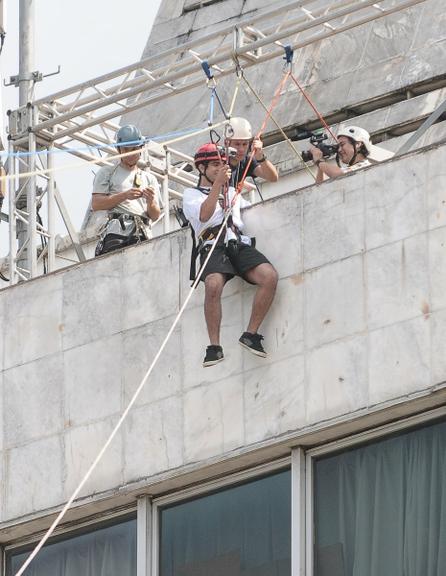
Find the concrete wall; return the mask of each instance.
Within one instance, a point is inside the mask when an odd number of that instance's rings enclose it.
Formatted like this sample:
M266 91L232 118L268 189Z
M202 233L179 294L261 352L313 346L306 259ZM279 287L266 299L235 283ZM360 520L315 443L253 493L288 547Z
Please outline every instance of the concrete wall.
M445 146L424 150L328 183L275 198L247 210L244 215L262 250L277 267L280 277L277 296L263 329L269 356L266 360L249 355L236 342L247 323L254 289L234 279L224 292L222 340L227 359L219 365L203 370L201 363L207 340L202 308L203 291L199 288L132 412L82 494L94 500L107 490L117 491L136 482L149 486L162 477L179 476L192 465L201 466L279 442L284 438L302 438L316 426L324 427L341 417L348 421L385 406L404 405L411 397L433 396L446 382L446 233ZM0 292L0 480L0 534L9 525L46 512L66 500L99 450L150 363L188 291L189 239L187 231L180 231Z

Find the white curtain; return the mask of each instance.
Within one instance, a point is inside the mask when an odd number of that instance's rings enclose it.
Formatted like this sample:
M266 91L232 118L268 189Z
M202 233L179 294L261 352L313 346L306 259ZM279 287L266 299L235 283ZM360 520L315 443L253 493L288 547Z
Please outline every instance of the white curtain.
M164 509L161 513L160 576L289 576L291 552L291 494L290 471L288 470L243 485L232 487L216 493Z
M136 519L127 521L49 544L43 548L32 562L26 572L26 576L136 576ZM7 563L8 567L7 576L13 576L28 557L30 551L8 555Z
M315 465L315 482L316 576L446 576L446 423L439 423L317 461Z

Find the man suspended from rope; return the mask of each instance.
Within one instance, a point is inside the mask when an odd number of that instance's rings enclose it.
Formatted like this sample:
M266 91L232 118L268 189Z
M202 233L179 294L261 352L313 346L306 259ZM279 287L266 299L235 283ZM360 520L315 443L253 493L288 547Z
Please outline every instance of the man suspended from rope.
M324 179L324 175L330 178L336 178L346 173L371 165L372 162L379 162L384 160L393 156L393 153L372 144L369 133L364 129L354 126L350 126L340 129L337 135L338 145L338 150L336 158L337 165L328 162L328 158L324 157L323 153L318 147L311 145L309 150L312 154L313 160L318 169L316 179L316 183L321 183Z
M156 221L160 217L159 199L159 186L155 177L145 170L141 170L138 166L144 140L140 131L135 125L125 125L120 128L116 136L117 149L120 154L126 154L115 165L102 167L95 176L93 187L92 207L93 211L108 210L108 221L102 230L101 239L96 249L96 256L142 241L150 237L151 221Z
M249 160L249 153L254 149L254 155L248 169L246 176L254 177L259 177L269 182L276 182L278 179L278 174L276 168L266 157L263 150L263 144L260 138L253 138L252 128L249 122L245 118L235 117L230 120L227 132L228 136L225 144L238 152L235 157L230 157L229 164L232 172L231 185L235 187L243 179Z
M185 188L183 196L183 209L199 242L197 251L202 267L224 220L225 211L232 206L232 216L228 221L206 266L201 277L205 285L204 313L210 341L203 363L204 368L215 364L224 359L223 349L220 344L221 306L221 296L225 283L236 275L257 286L252 306L251 316L246 330L239 339L240 344L257 356L267 357L262 344L263 337L257 332L269 309L274 297L277 283L277 272L265 256L255 249L253 240L243 234L244 225L241 216L241 208L249 205L232 186L228 186L231 178L231 170L228 166L224 148L211 143L201 146L195 154L194 163L200 175L197 188Z

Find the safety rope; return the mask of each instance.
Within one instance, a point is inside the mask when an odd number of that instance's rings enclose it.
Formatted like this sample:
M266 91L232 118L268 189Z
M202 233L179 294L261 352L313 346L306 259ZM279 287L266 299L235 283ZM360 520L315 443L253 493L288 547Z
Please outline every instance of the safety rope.
M228 118L232 117L233 110L235 105L239 90L241 81L241 77L238 77L237 81L232 98L231 104L228 113ZM213 125L195 132L191 135L193 136L201 134L217 128L224 125L228 125L229 121L230 120L226 119L218 123L213 124ZM185 136L181 136L176 138L162 143L165 147L176 143L184 140L190 137L190 134Z
M290 77L293 81L302 94L309 104L325 128L337 143L337 138L332 131L319 111L316 106L306 92L301 86L291 71Z
M193 128L179 131L175 131L160 135L148 137L141 140L127 143L133 145L143 144L147 142L161 140L160 144L166 147L171 145L204 133L208 131L228 124L228 120L231 116L236 102L240 86L241 78L238 77L232 98L229 111L224 120L202 129L198 128ZM15 178L21 179L36 175L36 176L48 174L54 172L72 169L84 166L90 164L96 164L108 161L119 159L133 153L133 152L128 153L116 154L74 164L69 164L49 169L40 169L19 174L12 174L0 176L0 181ZM34 154L37 156L42 155L65 153L73 153L80 152L84 150L88 151L110 147L117 147L120 143L109 143L83 147L64 149L50 150L44 150L33 152L20 152L6 153L2 154L5 158L22 157L28 157ZM162 139L170 136L176 137L163 141Z
M241 81L241 77L238 76L236 85L233 96L228 114L230 119L232 116L232 115L235 104L239 89Z
M175 143L201 134L208 131L210 127L215 128L219 127L228 123L227 119L204 128L191 128L178 131L174 131L159 135L149 136L141 140L129 143L135 145L152 141L156 142L161 140L161 145L168 146ZM85 151L99 150L107 148L119 146L119 143L111 143L107 144L101 144L78 147L50 150L46 149L33 152L24 151L20 152L0 152L0 156L3 162L8 158L25 158L33 155L40 156L60 154L68 153L67 154ZM227 116L231 117L234 109L240 86L241 81L241 77L238 77ZM173 136L175 137L167 141L163 139ZM85 164L77 164L82 167ZM112 158L118 158L118 155Z
M23 172L19 174L8 174L0 177L0 181L7 181L15 178L20 179L28 178L35 175L37 176L49 174L54 172L58 172L101 163L105 161L111 161L125 157L134 154L134 150L129 152L120 153L71 164L65 164L62 166L42 169L38 169L33 171ZM168 146L174 143L190 137L204 133L209 131L209 127L203 129L194 131L193 134L189 134L160 143L165 146ZM212 126L214 129L228 123L229 121L225 120Z
M208 124L210 127L213 123L214 109L214 95L215 97L214 89L211 90L210 108L209 113Z
M207 60L202 60L201 63L202 68L207 78L207 86L211 90L210 113L208 121L209 126L213 124L214 104L214 98L216 98L225 119L229 119L229 117L225 110L222 102L217 91L217 84Z
M320 112L318 110L316 106L299 83L295 77L293 73L293 67L294 51L291 45L284 46L285 54L284 58L290 71L290 77L303 95L314 111L322 124L335 141L337 141L336 137L331 130Z
M276 104L269 110L257 92L248 81L239 60L235 50L234 50L232 54L236 69L236 73L239 80L243 79L249 89L267 113L267 117L265 118L264 125L259 132L257 139L263 131L269 118L272 120L294 152L297 157L302 163L313 179L316 181L316 177L303 159L301 154L276 120L272 114L272 110ZM286 72L285 77L275 95L273 99L274 101L276 94L280 98L280 93L292 72L292 68L294 52L290 45L283 46L285 53L284 59L286 63L285 68ZM248 164L243 175L241 182L243 185L245 179L254 155L252 152Z
M302 155L280 125L272 114L268 115L279 130L286 141L292 149L295 154L299 160L303 163L304 167L314 180L316 180L316 177L309 167L307 163L303 160ZM244 74L243 75L243 79L249 89L254 95L263 108L268 112L268 109L258 94L253 87ZM290 75L292 73L288 73L287 80Z
M277 88L274 94L270 107L265 109L267 113L259 131L258 132L255 139L259 139L265 128L268 121L271 116L273 110L277 104L280 98L282 89L287 81L289 76L289 70L287 70ZM248 161L245 167L242 177L241 181L237 185L237 193L240 193L243 187L244 181L246 179L249 168L252 163L255 154L255 150L253 149L248 157ZM246 78L244 74L242 74L242 78Z
M7 158L24 158L32 156L43 156L51 154L54 155L68 153L76 153L84 151L102 150L108 148L115 148L121 146L121 144L117 142L112 142L94 145L90 145L68 148L61 148L50 150L46 149L33 152L26 151L12 152L2 151L0 155L4 164ZM174 131L159 135L148 136L140 140L130 141L126 143L129 145L143 145L151 141L165 140L165 138L186 135L191 137L201 132L203 130L199 127Z
M242 189L244 180L254 155L254 151L252 151L241 182L237 187L231 203L225 211L223 221L209 252L194 281L186 298L165 337L158 351L135 392L103 446L92 463L84 476L70 497L49 528L38 543L34 548L20 569L16 572L15 576L21 576L53 533L84 486L97 466L125 420L147 382L149 377L183 314L213 253L230 217L236 200ZM289 76L289 71L287 71L280 83L274 95L272 102L259 131L257 137L260 137L264 130L274 108L277 104L283 87Z
M164 147L169 146L178 142L180 142L189 138L193 136L199 135L209 131L210 128L217 128L224 125L228 123L228 120L224 120L222 121L207 127L199 130L190 135L178 136L180 137L172 139L161 143Z
M91 164L93 165L107 161L112 161L133 154L133 151L128 153L122 153L82 162L55 167L48 169L40 169L28 172L23 172L19 174L11 174L0 176L0 181L4 180L6 181L14 178L21 179L27 178L36 175L36 176L73 169ZM170 146L176 143L207 132L211 129L215 129L228 124L229 120L226 119L222 121L202 129L190 129L181 131L171 132L163 135L146 138L142 141L135 141L135 144L152 140L159 140L167 136L180 134L172 139L160 142L164 147ZM232 115L239 91L241 81L241 77L238 77L232 98L230 108L228 114L229 119ZM65 152L67 153L80 151L84 148L77 148L51 151L52 154ZM9 157L20 156L30 156L35 153L26 152L19 152L4 155ZM100 149L106 147L116 146L117 143L106 145L98 145L94 147L86 147L87 150L94 148ZM36 152L35 154L49 154L48 150Z

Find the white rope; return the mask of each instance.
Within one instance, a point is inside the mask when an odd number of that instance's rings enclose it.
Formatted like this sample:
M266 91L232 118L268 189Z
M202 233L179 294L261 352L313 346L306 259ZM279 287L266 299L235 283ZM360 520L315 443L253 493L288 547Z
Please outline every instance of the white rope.
M98 464L118 431L126 418L146 383L154 367L162 353L168 341L179 321L193 294L196 287L211 256L224 229L232 209L232 205L227 212L212 246L182 306L145 375L142 380L115 427L83 478L65 505L42 538L35 547L25 562L14 576L21 576L40 550L59 524Z
M209 131L218 127L228 124L231 120L223 120L222 122L216 123L201 130L193 132L192 134L183 135L171 140L166 141L162 143L165 147L192 137ZM236 84L232 98L228 114L231 118L239 90L241 81L241 78L238 78Z
M236 194L226 212L218 233L204 262L199 271L184 302L179 311L153 360L119 420L102 448L75 490L50 527L35 547L20 569L16 572L15 576L21 576L53 533L86 483L97 466L125 420L145 385L172 334L181 318L199 282L208 262L214 251L230 216L237 196L239 193L236 189ZM240 82L237 83L231 107L231 113L239 88ZM213 126L206 128L203 132L227 123L229 121L226 120ZM113 156L113 158L125 157L133 153L134 151ZM93 164L104 159L87 162ZM33 173L29 173L22 176L28 176ZM46 172L50 172L47 170L38 173Z
M101 163L107 161L121 159L136 153L133 149L132 151L108 156L101 157L96 159L50 168L20 173L21 174L11 174L0 176L0 182L15 179L13 178L24 179L36 175L36 176L73 169ZM178 138L161 143L161 145L168 145L196 135L205 132L207 132L211 129L216 128L229 122L225 120L221 122Z
M185 140L194 136L199 135L203 133L208 132L213 129L217 128L228 123L228 120L224 120L220 122L194 132L190 134L180 136L174 139L169 140L159 143L164 146L169 146L172 144Z
M132 151L91 160L80 163L70 164L65 165L48 169L43 169L16 174L0 175L0 182L10 180L14 178L21 179L28 178L32 176L42 176L46 174L83 167L90 164L97 164L106 161L124 158L135 153ZM222 121L192 132L160 143L160 145L165 147L170 145L196 136L229 123L229 120L226 119ZM239 90L240 84L240 78L238 78L235 87L230 107L229 116L231 116Z

